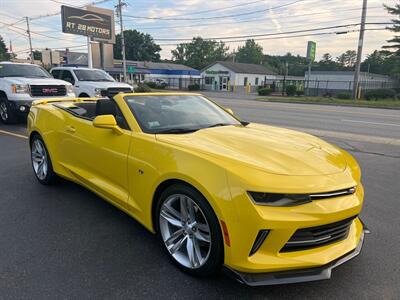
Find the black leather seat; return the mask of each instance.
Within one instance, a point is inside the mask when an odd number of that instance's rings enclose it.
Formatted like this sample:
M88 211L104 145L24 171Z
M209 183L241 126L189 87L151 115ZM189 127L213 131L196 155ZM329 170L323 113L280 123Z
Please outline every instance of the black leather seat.
M111 100L105 99L99 99L101 100L97 100L96 107L96 116L103 115L111 115L116 116L117 111L115 102Z

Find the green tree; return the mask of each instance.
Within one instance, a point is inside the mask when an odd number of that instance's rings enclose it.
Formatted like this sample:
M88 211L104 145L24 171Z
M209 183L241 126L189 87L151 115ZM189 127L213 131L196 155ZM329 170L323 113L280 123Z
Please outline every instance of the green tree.
M160 55L159 53L161 50L160 46L155 43L151 35L142 33L136 30L124 30L125 46L126 59L130 60L147 61L154 61L156 62L160 60ZM114 57L117 59L122 59L121 36L120 34L116 34L116 42L114 45Z
M172 55L173 61L179 63L184 64L196 69L201 69L214 62L220 60L224 60L227 56L227 52L229 48L225 46L225 43L212 40L205 40L200 37L194 37L190 43L183 43L178 45L175 49L171 51Z
M343 67L348 68L354 68L357 56L357 55L356 51L352 50L347 50L346 52L337 57L336 61Z
M245 63L260 64L262 61L264 56L263 55L263 48L252 39L250 39L246 41L245 46L239 46L238 49L236 56L236 59L238 62Z
M328 53L324 53L326 54L323 54L322 59L318 62L318 66L315 68L313 69L324 71L334 71L339 69L340 67L337 62L334 61L332 56Z
M391 31L395 33L394 39L388 40L389 45L382 47L386 49L394 50L394 52L397 52L397 55L400 56L400 35L397 35L397 33L400 33L400 2L393 7L391 7L384 5L387 11L391 14L395 16L395 19L390 20L393 22L393 26L387 28L391 30Z
M8 52L8 48L7 48L5 43L1 35L0 36L0 61L7 60L11 59L10 58L10 54Z

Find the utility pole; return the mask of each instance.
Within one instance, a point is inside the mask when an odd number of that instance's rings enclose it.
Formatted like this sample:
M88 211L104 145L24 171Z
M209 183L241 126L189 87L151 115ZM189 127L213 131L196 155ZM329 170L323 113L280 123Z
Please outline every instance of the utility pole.
M121 37L121 44L122 52L123 66L123 70L124 82L128 81L127 80L126 58L125 51L125 40L123 30L124 32L123 26L122 7L126 5L125 3L120 0L118 0L118 5L116 6L117 10L117 15L118 13L120 21Z
M358 96L359 88L360 68L361 64L363 47L365 28L367 9L367 0L363 0L362 14L361 19L361 25L360 29L358 46L357 57L354 76L353 91L353 96L354 100L357 100Z
M27 31L29 41L30 49L30 58L32 64L34 61L32 45L31 35L29 23L29 19L30 18L26 17Z
M289 64L286 60L285 65L285 69L284 78L282 92L282 96L285 96L286 88L286 81L288 74L288 70Z

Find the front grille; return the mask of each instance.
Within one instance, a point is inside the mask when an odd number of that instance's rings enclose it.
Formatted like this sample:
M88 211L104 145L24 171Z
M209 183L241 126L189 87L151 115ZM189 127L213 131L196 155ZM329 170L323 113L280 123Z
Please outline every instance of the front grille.
M101 95L104 96L113 97L118 94L121 93L130 93L133 91L129 88L108 88L107 91L107 95Z
M356 217L355 216L335 223L314 227L301 229L297 230L294 234L286 244L281 250L281 252L288 252L306 250L327 245L336 242L346 239L348 235L351 225L353 221Z
M31 96L35 97L40 96L65 96L66 94L66 86L64 85L30 85L30 90Z

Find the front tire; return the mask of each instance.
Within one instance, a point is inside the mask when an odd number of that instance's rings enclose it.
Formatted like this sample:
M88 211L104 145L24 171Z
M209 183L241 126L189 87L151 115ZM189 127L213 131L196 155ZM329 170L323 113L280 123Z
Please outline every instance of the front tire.
M0 97L0 120L5 124L12 124L16 123L18 119L16 113L13 111L7 98L2 97L1 99Z
M179 268L189 274L199 276L207 276L212 275L220 271L223 261L223 240L217 217L206 199L196 190L184 184L176 184L167 188L160 196L156 210L155 220L158 237L168 255Z
M34 173L39 182L44 185L50 185L56 182L57 176L54 172L53 169L51 160L43 139L37 134L31 138L30 147L31 145L31 160Z

